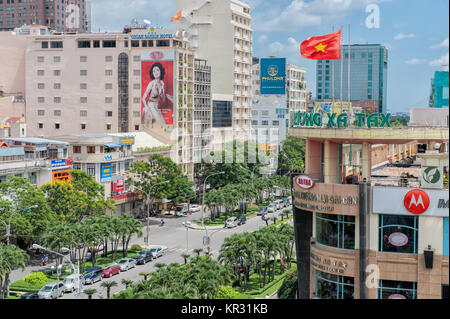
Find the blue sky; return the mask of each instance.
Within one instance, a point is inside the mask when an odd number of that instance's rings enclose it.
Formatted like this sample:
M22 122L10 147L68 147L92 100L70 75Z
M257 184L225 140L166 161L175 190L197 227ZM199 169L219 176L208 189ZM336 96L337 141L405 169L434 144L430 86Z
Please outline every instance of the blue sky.
M288 62L306 67L308 72L308 90L315 94L315 61L305 59L300 56L299 47L301 42L309 37L331 33L334 25L335 30L343 26L344 44L348 43L348 24L351 26L351 44L365 43L385 45L389 49L388 72L388 110L392 112L404 112L413 107L427 107L430 90L430 81L435 71L440 69L442 65L449 63L449 0L269 0L249 0L253 19L252 26L254 31L253 44L253 55L260 57L275 56L288 58ZM93 0L93 32L108 32L119 31L135 17L139 20L148 19L155 25L171 28L170 18L175 14L174 0ZM380 28L366 28L366 7L370 4L377 4L380 15Z

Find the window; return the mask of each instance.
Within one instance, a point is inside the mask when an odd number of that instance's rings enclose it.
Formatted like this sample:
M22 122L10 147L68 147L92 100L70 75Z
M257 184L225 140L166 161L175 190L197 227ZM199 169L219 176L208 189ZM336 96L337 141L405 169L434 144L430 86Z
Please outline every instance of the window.
M38 103L45 103L45 98L43 97L38 97Z
M133 75L136 76L140 76L140 70L133 70Z
M54 110L54 116L61 116L61 110Z
M84 41L78 41L78 48L90 48L91 46L90 41L88 40Z
M139 131L139 125L135 125L135 131Z
M257 126L258 125L258 121L256 120L252 120L252 125Z
M54 76L60 76L61 75L61 71L59 70L54 70L53 72Z
M54 83L54 89L61 89L61 84L59 83Z
M135 83L134 85L133 83L133 89L138 90L140 89L140 84L139 83Z
M104 40L103 43L103 47L106 48L115 48L116 46L116 41L114 40Z
M384 280L380 280L378 289L377 294L377 299L417 299L417 284L414 282L407 282Z
M54 103L61 103L61 97L54 97Z
M269 125L269 121L267 120L263 120L262 122L262 126L268 126Z
M268 116L269 115L269 111L265 110L263 110L262 112L261 110L261 115L264 116Z
M55 129L60 129L61 126L60 123L55 123Z
M140 117L140 112L139 111L135 111L134 113L133 111L133 117L138 118Z
M341 249L349 249L351 250L355 249L355 217L353 216L334 215L317 213L316 216L316 241L320 244Z
M38 83L38 89L45 89L45 84L43 83Z
M39 123L38 126L39 129L42 129L43 127L43 123Z
M112 88L112 83L105 83L105 89L107 90L111 90Z
M105 56L105 62L112 62L113 59L112 56Z
M113 116L113 112L111 111L106 111L105 115L106 114L105 116L108 117L112 117Z
M44 49L48 48L48 42L46 41L42 42L41 43L41 48Z
M87 56L80 56L80 62L87 62Z
M111 124L106 124L106 130L111 130Z
M96 48L100 48L100 41L98 40L94 40L93 43L93 47Z
M157 43L157 45L155 46L160 47L169 47L170 45L170 41L166 40L158 40Z
M95 146L87 146L87 153L90 154L95 154Z
M138 97L134 97L136 98L133 98L133 103L138 104L140 104L141 100L142 99Z
M109 104L112 103L112 97L105 97L105 103Z
M139 47L139 40L131 40L131 47Z
M141 57L139 56L133 56L133 61L136 62L140 62L141 61Z
M80 97L80 103L84 103L82 104L87 103L87 97Z
M112 76L112 70L105 70L105 76Z
M87 174L93 176L95 176L95 164L87 164Z
M273 126L279 126L280 124L280 122L278 121L273 121Z
M80 76L87 76L87 70L80 70Z
M412 254L417 254L418 232L418 220L417 216L386 215L382 214L379 217L379 252L401 253Z
M45 73L44 70L37 70L37 76L44 76Z
M80 113L80 117L87 117L88 112L86 111L88 110L81 110Z
M354 299L354 278L330 274L316 270L315 271L315 294L317 298L322 299Z
M61 41L52 41L51 44L51 48L63 48L63 42Z
M86 124L82 123L81 126L81 130L85 130L86 128Z
M44 57L42 56L38 56L37 58L37 62L40 63L44 62Z
M38 116L45 116L45 110L38 110Z

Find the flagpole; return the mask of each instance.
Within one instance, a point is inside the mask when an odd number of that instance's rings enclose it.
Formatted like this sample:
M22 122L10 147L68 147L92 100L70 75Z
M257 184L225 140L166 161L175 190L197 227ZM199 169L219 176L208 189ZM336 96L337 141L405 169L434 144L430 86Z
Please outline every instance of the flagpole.
M332 64L332 82L332 112L336 111L335 110L335 100L334 93L335 95L334 88L334 60L330 60ZM332 32L334 32L334 24L332 27Z
M351 56L351 50L350 45L351 41L350 36L350 23L348 26L348 105L349 107L351 98L351 94L350 83L351 85L350 77L351 71L350 73L351 63L350 64Z
M344 58L343 46L341 46L341 52L340 69L340 99L341 107L342 109L343 97L343 56ZM341 35L341 43L343 43L343 32ZM343 30L343 26L341 24L341 30Z

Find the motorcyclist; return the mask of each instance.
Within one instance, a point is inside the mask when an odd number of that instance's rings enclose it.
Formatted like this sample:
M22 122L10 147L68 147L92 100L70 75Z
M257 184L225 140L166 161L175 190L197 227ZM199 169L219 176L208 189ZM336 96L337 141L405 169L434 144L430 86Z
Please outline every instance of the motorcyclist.
M48 256L46 255L42 257L41 262L42 266L45 266L48 262Z
M159 226L164 226L165 223L163 219L161 219L161 225Z

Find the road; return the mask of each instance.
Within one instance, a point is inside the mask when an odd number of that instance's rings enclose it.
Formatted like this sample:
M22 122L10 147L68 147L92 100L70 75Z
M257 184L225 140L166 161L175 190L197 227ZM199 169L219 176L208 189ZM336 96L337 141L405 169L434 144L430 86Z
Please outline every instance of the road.
M152 272L156 270L155 264L160 263L168 264L176 262L179 263L184 263L184 259L180 256L187 251L192 256L194 255L193 250L198 248L207 249L203 244L203 237L206 235L205 230L191 229L187 230L182 223L188 221L194 223L201 220L201 211L186 217L164 216L151 219L149 235L150 241L150 245L159 245L165 247L164 255L144 265L138 265L134 268L118 274L111 278L103 278L103 280L91 285L84 285L83 289L94 288L97 292L93 295L93 299L106 298L106 288L100 286L103 281L115 281L118 285L111 288L111 295L125 289L125 285L121 283L122 278L137 282L144 278L138 274L142 272ZM221 228L207 231L211 239L210 247L213 258L217 258L219 254L219 249L226 238L237 233L252 232L266 225L259 215L248 219L246 224L231 229ZM60 299L86 299L89 297L82 292L78 297L75 293L67 293ZM139 238L133 237L129 246L130 248L132 244L138 244L144 247L144 237ZM275 216L279 216L284 209L292 209L292 206L276 211ZM165 221L165 225L161 227L158 225L162 217ZM146 225L144 222L143 233L146 237ZM14 277L18 277L16 273Z

